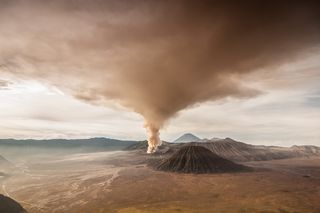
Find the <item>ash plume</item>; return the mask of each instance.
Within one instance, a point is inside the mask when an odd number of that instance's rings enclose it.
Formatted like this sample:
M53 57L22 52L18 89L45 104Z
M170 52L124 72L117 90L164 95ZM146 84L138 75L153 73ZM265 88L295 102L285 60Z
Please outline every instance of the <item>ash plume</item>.
M57 0L49 1L33 0L29 1L17 0L6 1L0 0L0 64L7 64L0 68L1 73L25 79L35 79L55 86L77 98L97 104L109 105L112 100L140 114L144 117L149 134L149 152L153 152L161 143L159 131L165 122L181 110L200 102L220 100L227 97L248 98L258 95L261 91L248 87L248 83L241 80L241 76L254 72L272 72L272 68L305 55L319 46L320 9L318 1L284 1L266 0L220 1L111 1L94 0L90 1L79 0L67 1Z

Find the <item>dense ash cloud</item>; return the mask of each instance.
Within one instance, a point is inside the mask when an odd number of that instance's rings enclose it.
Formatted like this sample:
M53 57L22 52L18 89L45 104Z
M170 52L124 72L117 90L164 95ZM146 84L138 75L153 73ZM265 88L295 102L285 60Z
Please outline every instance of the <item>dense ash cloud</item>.
M167 120L181 110L197 103L212 100L217 100L228 97L247 98L258 95L261 91L246 86L246 82L241 81L241 77L249 73L271 71L274 67L308 54L318 47L320 39L320 8L317 1L276 1L272 0L216 1L89 1L80 0L68 1L57 0L49 1L35 0L31 1L15 0L2 2L0 8L0 56L1 72L23 78L30 78L54 85L80 99L98 104L109 104L109 100L113 100L143 116L150 134L149 143L151 152L160 144L159 130Z

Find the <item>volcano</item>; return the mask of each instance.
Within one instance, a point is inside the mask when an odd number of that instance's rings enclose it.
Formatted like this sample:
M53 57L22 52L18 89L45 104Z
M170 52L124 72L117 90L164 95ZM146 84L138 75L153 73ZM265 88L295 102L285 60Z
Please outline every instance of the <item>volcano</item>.
M196 142L201 140L200 138L190 133L186 133L175 140L174 143L185 143L192 142Z
M248 167L235 163L229 160L223 158L215 154L206 148L199 146L193 145L189 145L183 147L180 149L170 157L164 160L159 164L155 166L156 171L157 170L174 172L187 173L218 173L229 172L248 171L249 169Z

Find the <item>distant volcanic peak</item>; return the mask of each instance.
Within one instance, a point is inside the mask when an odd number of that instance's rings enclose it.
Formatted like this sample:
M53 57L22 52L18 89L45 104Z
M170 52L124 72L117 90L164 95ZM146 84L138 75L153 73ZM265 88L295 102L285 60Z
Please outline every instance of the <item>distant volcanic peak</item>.
M181 143L196 142L201 140L201 139L193 134L189 133L186 133L175 140L174 143Z
M201 146L192 145L188 145L183 147L167 159L166 159L158 165L156 167L157 170L176 172L187 173L211 173L232 172L243 171L248 170L248 168L225 159L213 153L209 150Z

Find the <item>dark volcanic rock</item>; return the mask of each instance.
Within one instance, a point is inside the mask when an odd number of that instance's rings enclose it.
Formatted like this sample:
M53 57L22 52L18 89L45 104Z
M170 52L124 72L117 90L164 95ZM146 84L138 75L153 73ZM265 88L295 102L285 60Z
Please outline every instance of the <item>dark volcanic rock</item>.
M17 202L12 199L1 194L0 195L0 212L3 213L26 213L27 211Z
M183 147L175 153L170 157L164 160L159 164L155 166L155 169L165 171L177 172L186 173L214 173L229 172L248 171L249 168L235 163L226 159L220 157L209 150L201 146L192 145L188 145Z

